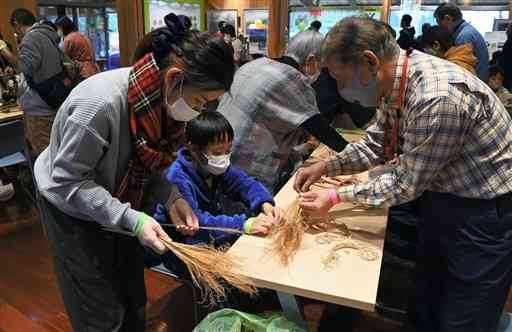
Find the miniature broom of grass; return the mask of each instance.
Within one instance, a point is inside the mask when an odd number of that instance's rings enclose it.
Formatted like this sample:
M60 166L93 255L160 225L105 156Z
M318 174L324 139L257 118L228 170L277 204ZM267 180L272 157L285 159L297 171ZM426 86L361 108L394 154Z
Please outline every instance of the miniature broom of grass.
M229 285L234 287L245 293L252 294L257 293L257 289L249 279L241 274L242 266L238 260L226 252L207 245L189 245L160 238L160 241L184 263L190 273L193 283L201 290L203 301L208 307L212 307L218 302L226 297L225 285Z

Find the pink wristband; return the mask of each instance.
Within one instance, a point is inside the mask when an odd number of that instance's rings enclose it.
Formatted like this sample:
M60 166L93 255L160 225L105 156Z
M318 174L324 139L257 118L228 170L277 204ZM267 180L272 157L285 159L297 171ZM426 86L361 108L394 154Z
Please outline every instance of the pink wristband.
M341 201L341 200L338 194L336 189L335 188L331 188L330 190L329 188L329 196L330 202L331 202L333 206L340 203Z

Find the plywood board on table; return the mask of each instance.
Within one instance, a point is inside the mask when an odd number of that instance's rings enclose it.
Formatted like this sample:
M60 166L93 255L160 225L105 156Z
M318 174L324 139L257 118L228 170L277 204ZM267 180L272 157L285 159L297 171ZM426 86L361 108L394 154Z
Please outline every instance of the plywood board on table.
M229 253L238 257L242 260L244 267L244 274L252 279L258 287L267 288L283 292L369 311L373 311L375 306L381 266L387 219L387 209L381 208L375 208L349 203L342 203L330 210L329 217L345 223L351 231L352 238L361 244L371 248L379 254L379 259L372 261L367 261L359 257L357 251L352 249L341 250L338 254L338 263L331 269L326 269L322 260L328 255L333 244L319 244L316 237L320 234L306 233L303 240L301 247L288 266L283 266L278 257L271 253L272 238L264 238L252 236L242 236L231 248ZM276 204L285 209L297 199L297 194L293 189L294 176L275 197ZM361 138L360 134L356 137L345 137L350 140ZM359 176L363 181L367 176L367 172Z

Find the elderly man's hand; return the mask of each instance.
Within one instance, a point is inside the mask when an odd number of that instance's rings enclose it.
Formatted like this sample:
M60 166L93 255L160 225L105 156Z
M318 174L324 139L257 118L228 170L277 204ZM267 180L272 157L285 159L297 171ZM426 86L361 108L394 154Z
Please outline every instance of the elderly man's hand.
M170 206L169 211L169 216L171 220L176 226L177 231L187 236L192 236L197 232L199 228L198 219L190 206L186 200L182 198L179 198Z
M326 216L329 210L333 207L333 203L330 197L329 190L322 190L320 191L301 193L300 198L299 204L300 206L306 214L316 216Z
M299 168L298 172L297 170L294 186L294 190L298 192L305 192L309 191L310 186L319 180L323 176L327 174L327 163L324 161L320 161L307 167Z

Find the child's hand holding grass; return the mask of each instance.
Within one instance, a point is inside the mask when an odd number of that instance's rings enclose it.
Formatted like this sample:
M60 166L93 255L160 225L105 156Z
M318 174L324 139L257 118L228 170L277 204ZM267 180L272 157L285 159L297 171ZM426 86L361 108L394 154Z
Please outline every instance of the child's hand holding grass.
M277 226L284 222L285 217L285 213L284 212L281 208L274 206L271 204L267 202L262 205L262 210L263 214L273 219L273 222L274 226Z

